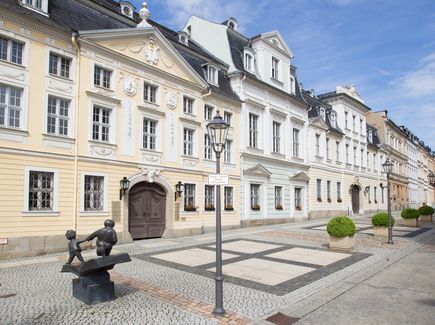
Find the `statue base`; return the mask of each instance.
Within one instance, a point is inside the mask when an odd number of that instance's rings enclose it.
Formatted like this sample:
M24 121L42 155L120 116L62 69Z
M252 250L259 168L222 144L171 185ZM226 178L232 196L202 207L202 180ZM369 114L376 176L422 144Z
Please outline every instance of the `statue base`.
M67 264L63 265L61 272L70 272L80 276L73 280L73 296L78 299L89 305L102 302L109 301L114 299L114 282L110 280L110 275L108 270L112 269L117 264L131 261L130 256L126 253L122 253L120 254L92 259L77 265Z

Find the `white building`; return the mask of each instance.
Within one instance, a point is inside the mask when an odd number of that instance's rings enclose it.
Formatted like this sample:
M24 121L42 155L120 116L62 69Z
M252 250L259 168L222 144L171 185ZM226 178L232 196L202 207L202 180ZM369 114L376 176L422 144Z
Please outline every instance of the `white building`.
M232 18L220 24L192 16L184 27L184 31L199 44L229 65L229 75L233 89L243 101L241 115L241 205L241 225L283 222L308 217L308 206L307 193L308 187L307 140L307 118L306 105L302 99L296 80L295 69L291 64L293 55L281 36L277 31L262 34L249 38L239 33L237 20Z

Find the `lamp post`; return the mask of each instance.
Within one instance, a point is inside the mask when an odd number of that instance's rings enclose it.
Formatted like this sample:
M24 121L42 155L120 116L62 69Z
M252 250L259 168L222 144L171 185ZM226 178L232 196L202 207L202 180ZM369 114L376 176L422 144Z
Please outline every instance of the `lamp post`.
M388 214L388 238L387 243L389 244L393 244L392 235L392 231L391 212L391 208L390 187L390 175L392 171L393 164L390 162L388 158L387 158L385 162L382 164L383 172L386 173L387 179L387 194Z
M222 264L222 247L221 212L220 185L216 185L216 262L215 285L215 306L213 313L217 315L222 315L226 313L223 307L223 287ZM207 132L213 149L216 155L216 174L220 174L220 158L225 146L226 139L228 131L230 125L224 121L217 111L215 116L211 122L207 124Z

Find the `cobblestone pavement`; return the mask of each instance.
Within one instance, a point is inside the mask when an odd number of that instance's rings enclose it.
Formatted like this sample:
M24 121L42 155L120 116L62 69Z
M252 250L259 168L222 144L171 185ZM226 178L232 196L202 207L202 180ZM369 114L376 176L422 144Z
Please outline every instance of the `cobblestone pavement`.
M433 224L426 224L421 227L430 229L411 238L397 237L394 245L383 244L367 233L356 233L354 254L362 254L364 258L317 268L316 272L329 271L310 279L310 273L306 274L302 286L277 294L272 290L259 290L243 281L224 281L224 306L227 312L223 317L215 317L211 312L214 305L214 278L205 272L192 271L170 263L163 265L143 257L155 253L193 248L214 244L214 234L176 238L147 240L116 246L116 251L130 253L133 262L117 265L111 273L115 286L116 297L114 301L88 306L71 296L73 274L59 273L67 253L52 254L36 257L29 257L0 261L0 324L181 324L272 324L264 319L315 295L320 290L339 282L345 278L412 250L423 240L434 236ZM316 220L289 224L227 231L223 233L224 242L240 239L286 246L303 247L320 251L328 251L328 239L326 232L307 228L324 225L328 220ZM369 224L370 219L362 217L355 217L356 222ZM93 255L94 251L85 251L85 259Z

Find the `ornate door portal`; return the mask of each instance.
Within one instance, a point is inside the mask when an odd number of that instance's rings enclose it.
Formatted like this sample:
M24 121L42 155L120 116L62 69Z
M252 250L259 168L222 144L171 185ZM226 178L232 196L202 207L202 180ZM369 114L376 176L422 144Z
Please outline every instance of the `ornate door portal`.
M154 183L141 182L133 186L129 193L129 231L133 238L134 239L140 239L160 237L162 236L165 229L166 221L166 215L165 211L166 205L166 194L162 187Z
M353 185L351 188L352 204L352 209L354 214L358 214L359 213L360 205L360 189L357 185Z

